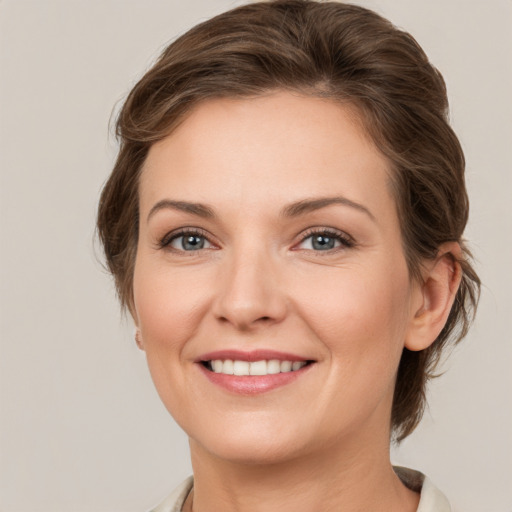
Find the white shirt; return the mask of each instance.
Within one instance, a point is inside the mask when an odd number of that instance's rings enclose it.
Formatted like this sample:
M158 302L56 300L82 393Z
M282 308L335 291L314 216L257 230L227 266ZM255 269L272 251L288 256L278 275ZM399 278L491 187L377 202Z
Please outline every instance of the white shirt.
M420 501L416 512L451 512L451 508L449 503L445 496L440 492L426 476L419 472L407 468L399 467L394 467L395 472L407 487L415 491L420 492ZM193 477L190 477L179 486L161 503L149 512L181 512L184 503L193 486Z

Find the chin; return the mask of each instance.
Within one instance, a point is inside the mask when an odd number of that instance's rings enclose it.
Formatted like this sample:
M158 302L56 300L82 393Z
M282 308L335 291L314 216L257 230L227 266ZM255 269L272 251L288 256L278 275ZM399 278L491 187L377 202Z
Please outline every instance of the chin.
M249 425L226 428L212 429L202 435L191 436L191 447L198 445L201 451L205 451L217 458L234 463L248 465L266 465L283 463L296 458L308 451L307 449L310 444L303 437L298 435L297 429L290 426L286 428L281 425L262 425L254 422Z
M216 458L229 462L242 465L266 466L283 463L297 458L301 451L295 447L293 448L281 443L256 444L254 439L251 439L246 442L232 442L216 443L212 446L203 446L203 449L207 451Z

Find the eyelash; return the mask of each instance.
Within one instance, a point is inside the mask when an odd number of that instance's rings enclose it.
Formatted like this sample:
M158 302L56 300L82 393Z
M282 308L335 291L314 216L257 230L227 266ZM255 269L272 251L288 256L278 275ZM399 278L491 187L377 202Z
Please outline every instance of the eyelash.
M301 249L296 247L315 235L334 239L340 242L340 246L323 251L319 250L312 252L319 253L324 252L328 254L342 250L352 248L356 245L354 239L345 233L331 228L310 228L304 233L299 242L292 250L311 250L309 249ZM171 247L171 243L181 237L188 236L194 236L204 238L208 243L213 245L207 232L198 228L181 228L180 230L168 233L158 242L158 248L171 250L175 252L184 253L193 253L199 251L187 251Z
M171 247L171 243L180 237L189 236L189 237L194 236L206 239L210 244L212 243L207 232L201 229L197 228L182 228L177 231L174 231L166 234L158 243L158 247L161 249L166 249L181 253L190 252L192 253L197 251L188 251L177 249Z
M315 236L324 236L327 238L331 238L340 242L340 246L323 251L318 250L312 252L319 253L324 252L328 254L339 251L355 247L356 244L354 239L345 233L341 231L330 228L310 228L303 235L298 245L303 244L306 240ZM302 249L298 248L294 250L310 250L308 249Z

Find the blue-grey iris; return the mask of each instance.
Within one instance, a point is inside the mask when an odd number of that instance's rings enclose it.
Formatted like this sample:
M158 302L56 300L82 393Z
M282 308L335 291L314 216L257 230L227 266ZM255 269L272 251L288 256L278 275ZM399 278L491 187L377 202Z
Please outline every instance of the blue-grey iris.
M313 249L318 250L327 250L335 248L335 239L331 237L323 235L317 235L312 237L312 245Z
M199 236L195 235L191 235L187 236L182 236L182 248L187 251L192 251L201 249L204 247L205 241L204 237Z

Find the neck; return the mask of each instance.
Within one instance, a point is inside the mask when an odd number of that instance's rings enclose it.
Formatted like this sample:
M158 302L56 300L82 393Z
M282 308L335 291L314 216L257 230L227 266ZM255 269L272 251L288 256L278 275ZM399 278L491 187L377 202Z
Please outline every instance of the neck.
M419 496L405 487L395 474L389 461L389 442L379 449L369 445L365 449L351 450L345 446L329 446L312 454L280 462L264 464L246 464L223 460L208 452L191 439L191 448L194 480L193 512L309 512L313 510L354 512L362 510L373 511L414 512L418 506Z

